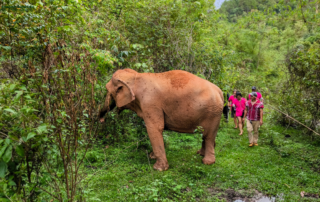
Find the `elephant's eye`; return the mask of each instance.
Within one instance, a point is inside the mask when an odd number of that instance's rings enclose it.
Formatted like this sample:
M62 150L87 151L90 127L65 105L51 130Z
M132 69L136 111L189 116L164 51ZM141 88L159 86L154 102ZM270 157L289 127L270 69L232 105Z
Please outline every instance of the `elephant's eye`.
M120 92L120 91L123 87L124 86L120 86L117 90L116 93Z

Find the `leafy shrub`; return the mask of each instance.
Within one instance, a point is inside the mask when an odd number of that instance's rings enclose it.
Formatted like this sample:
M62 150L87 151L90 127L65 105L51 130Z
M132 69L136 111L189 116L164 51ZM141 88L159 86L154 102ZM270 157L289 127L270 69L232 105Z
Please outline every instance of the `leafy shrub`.
M319 80L319 74L320 70L319 63L320 58L319 57L320 52L319 51L320 37L317 35L311 35L304 40L291 51L288 53L286 63L288 70L289 74L289 78L287 83L282 90L283 92L283 98L280 103L287 106L288 113L295 117L300 121L304 123L314 130L317 129L318 121L320 117L320 107L319 103L320 95L318 90L320 85Z

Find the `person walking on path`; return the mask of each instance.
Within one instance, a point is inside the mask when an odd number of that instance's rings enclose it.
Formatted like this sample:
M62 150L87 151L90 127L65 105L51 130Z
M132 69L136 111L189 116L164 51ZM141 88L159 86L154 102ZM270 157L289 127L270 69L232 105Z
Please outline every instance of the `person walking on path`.
M254 144L254 146L258 146L258 134L259 126L262 126L263 122L263 107L264 109L263 103L259 100L257 98L257 94L256 92L252 92L250 96L250 101L249 99L246 103L246 108L244 113L244 117L247 117L247 128L249 140L249 145L251 148ZM253 132L254 134L251 133Z
M248 101L244 98L243 98L241 93L239 92L237 92L236 95L236 102L235 100L236 111L235 116L237 117L238 121L239 128L240 130L240 134L238 135L242 135L243 134L244 122L245 118L244 115L244 111L246 107L246 101Z
M227 123L228 123L229 108L229 101L228 101L230 97L229 94L230 93L225 93L224 91L224 97L226 94L225 105L223 109L223 113Z
M231 109L231 117L234 118L234 121L235 127L233 128L237 129L238 127L237 119L235 115L235 111L236 111L234 103L236 100L236 94L237 90L234 90L233 93L234 94L230 96L228 102L229 100L229 106Z
M257 94L257 99L261 101L263 104L263 98L261 93L257 91L257 89L254 85L252 88L252 92L256 92ZM249 93L248 98L250 100L251 95Z

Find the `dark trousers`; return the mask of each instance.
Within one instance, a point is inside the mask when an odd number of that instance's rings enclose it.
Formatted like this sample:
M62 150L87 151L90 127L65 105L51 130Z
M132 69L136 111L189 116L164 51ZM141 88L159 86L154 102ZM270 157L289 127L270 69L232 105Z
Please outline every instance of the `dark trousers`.
M226 105L227 106L224 106L223 110L223 114L226 120L228 121L229 109L230 108Z

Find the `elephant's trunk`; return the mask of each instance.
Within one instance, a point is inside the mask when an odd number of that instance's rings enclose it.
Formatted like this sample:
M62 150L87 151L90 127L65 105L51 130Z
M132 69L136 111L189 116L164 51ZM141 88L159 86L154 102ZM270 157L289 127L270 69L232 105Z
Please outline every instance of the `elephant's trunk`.
M99 116L101 124L102 123L104 122L104 115L114 108L115 108L116 104L115 101L110 93L107 93L107 94L104 106L103 107L100 111Z

